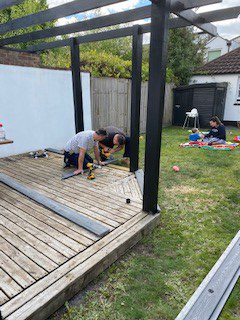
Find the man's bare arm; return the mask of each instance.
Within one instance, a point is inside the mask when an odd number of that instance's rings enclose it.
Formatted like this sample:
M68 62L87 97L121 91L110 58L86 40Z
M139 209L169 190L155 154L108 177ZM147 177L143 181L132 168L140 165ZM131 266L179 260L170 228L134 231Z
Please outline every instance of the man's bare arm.
M80 149L78 160L78 169L73 173L76 174L83 173L83 164L86 151L85 149L81 148Z

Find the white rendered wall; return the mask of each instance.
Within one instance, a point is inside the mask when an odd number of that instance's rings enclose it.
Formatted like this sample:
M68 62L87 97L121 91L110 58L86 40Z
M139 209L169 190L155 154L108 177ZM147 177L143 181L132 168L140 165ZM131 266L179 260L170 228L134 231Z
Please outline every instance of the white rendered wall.
M0 145L0 158L8 156L50 147L60 149L64 148L66 143L75 133L74 106L73 102L72 81L71 71L55 70L14 66L0 65L0 120L3 124L6 132L6 138L13 140L14 144L4 145ZM83 97L85 128L92 129L91 118L90 89L90 75L85 72L82 76Z
M214 76L206 75L197 75L192 77L190 81L190 84L199 83L216 83L227 82L228 84L226 99L225 108L224 119L222 120L229 121L240 121L240 106L234 105L236 103L237 97L237 89L238 79L240 75L236 74L231 74L227 75L212 75Z
M227 41L220 37L215 37L215 38L211 40L206 44L207 52L211 51L220 50L221 50L221 55L228 53L228 50ZM234 41L232 41L231 44L229 51L231 51L239 47L240 47L240 44ZM206 54L206 61L208 57L208 54Z

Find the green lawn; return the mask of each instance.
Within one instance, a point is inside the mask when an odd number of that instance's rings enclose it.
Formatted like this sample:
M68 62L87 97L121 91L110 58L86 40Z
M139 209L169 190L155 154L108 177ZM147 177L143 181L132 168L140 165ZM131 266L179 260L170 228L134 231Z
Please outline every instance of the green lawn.
M240 147L232 151L212 151L200 149L184 149L179 147L180 143L187 140L188 130L171 127L163 130L161 160L161 171L159 183L159 203L162 210L160 226L147 236L133 249L104 273L98 277L91 289L83 297L79 306L70 306L62 319L77 320L103 319L114 320L140 319L153 320L174 319L210 270L240 228ZM240 295L240 286L238 282L219 319L240 319L240 305L237 299ZM140 143L140 166L143 167L145 138L141 136ZM240 129L234 129L231 136L228 129L228 140L232 140L234 135L240 135ZM180 172L175 172L171 169L174 164L180 167Z

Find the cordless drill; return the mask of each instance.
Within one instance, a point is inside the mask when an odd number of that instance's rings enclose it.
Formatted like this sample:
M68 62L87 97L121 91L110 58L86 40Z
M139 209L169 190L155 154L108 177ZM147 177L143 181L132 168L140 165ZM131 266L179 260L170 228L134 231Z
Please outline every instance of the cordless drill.
M105 152L103 148L102 147L100 151L101 153L100 154L102 162L103 161L107 160L108 156L109 158L111 154L109 153L111 152Z
M88 174L87 179L91 180L95 179L95 174L94 176L93 170L94 168L93 163L89 163L88 162L87 167L89 170Z

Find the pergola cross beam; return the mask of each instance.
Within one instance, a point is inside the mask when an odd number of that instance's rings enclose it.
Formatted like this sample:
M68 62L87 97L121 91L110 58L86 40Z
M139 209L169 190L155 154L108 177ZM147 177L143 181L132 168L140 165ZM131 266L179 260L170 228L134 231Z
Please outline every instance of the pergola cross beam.
M213 36L217 36L217 28L213 25L210 23L200 15L191 10L186 10L184 11L179 11L181 12L175 11L174 13L179 17L183 19L207 33Z
M114 30L105 31L76 37L76 40L78 44L100 41L111 39L124 37L132 35L132 27L125 27L127 28L122 28ZM238 7L227 8L214 11L210 12L205 12L201 14L202 18L207 20L211 22L219 21L229 19L233 19L238 17L240 13L240 6L236 6ZM40 52L40 51L69 46L72 38L60 40L49 42L45 42L40 44L34 45L27 47L26 51L29 52ZM191 23L181 18L171 18L169 22L169 28L172 29L180 28L190 26ZM150 32L151 25L152 24L148 23L141 26L141 32L142 34Z
M86 11L98 8L116 3L122 2L127 0L81 0L81 1L77 0L49 9L45 10L32 14L23 17L1 24L0 25L0 34L3 34L7 32L29 27L30 26L41 24L61 18L80 13ZM0 0L3 1L14 2L19 3L25 0ZM1 8L2 3L0 7Z
M43 30L28 33L7 38L0 40L0 46L3 46L11 44L22 43L56 36L69 34L84 31L88 31L92 30L130 22L151 17L151 5L143 7L109 15L69 24L64 26L55 27ZM198 2L198 7L203 6L209 3L217 3L221 0L202 0L196 1L186 0L181 6L181 2L177 0L172 0L171 5L171 11L176 13L179 8L186 10L192 8L196 7L196 2ZM194 12L191 16L189 11L188 16L192 23L193 18ZM100 0L102 1L115 2L112 0ZM15 19L10 23L14 24ZM196 25L200 28L201 28L201 25ZM1 24L0 26L0 33L1 31ZM208 26L204 26L205 29ZM66 6L70 4L65 4ZM210 26L208 28L210 31Z
M26 0L1 0L0 5L0 10L2 10L12 6L17 5L25 1Z

